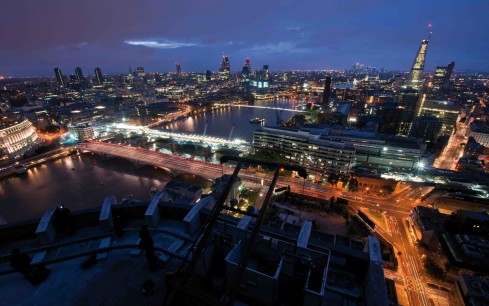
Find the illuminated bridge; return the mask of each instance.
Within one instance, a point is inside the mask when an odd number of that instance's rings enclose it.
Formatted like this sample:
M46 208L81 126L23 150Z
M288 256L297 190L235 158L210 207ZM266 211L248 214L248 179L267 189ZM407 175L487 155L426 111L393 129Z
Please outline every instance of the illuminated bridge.
M228 139L216 137L197 134L178 133L174 132L164 131L153 129L147 127L141 126L137 126L125 124L116 124L108 127L108 128L121 130L129 132L134 132L138 134L142 134L152 138L169 138L177 140L186 141L190 141L196 143L203 143L210 146L214 149L219 147L226 146L230 148L234 148L241 151L247 151L252 145L244 140L238 139Z
M92 142L81 143L76 146L80 151L86 151L109 157L117 157L132 161L140 165L148 165L157 167L172 172L193 174L208 179L214 179L224 174L232 174L234 166L228 165L223 166L209 162L179 156L136 147L100 142ZM280 176L277 186L280 187L289 185L292 192L299 193L314 197L329 198L336 192L334 190L318 184L289 177ZM271 174L243 171L240 174L241 179L249 184L264 185L269 185L272 179Z
M127 146L101 142L87 142L78 144L77 148L82 151L87 151L105 156L118 157L129 160L141 165L149 165L161 168L171 172L178 172L199 175L208 178L215 178L223 174L223 170L220 165L170 154L163 153L137 147Z
M302 110L285 108L274 107L264 106L249 105L239 104L214 104L216 105L223 106L227 105L240 108L240 107L247 108L252 108L267 109L285 111L296 112L300 113L305 111Z

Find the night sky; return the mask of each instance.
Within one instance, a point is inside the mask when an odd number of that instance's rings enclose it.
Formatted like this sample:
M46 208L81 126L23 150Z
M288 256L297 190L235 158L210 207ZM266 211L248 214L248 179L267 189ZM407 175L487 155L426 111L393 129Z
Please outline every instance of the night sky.
M53 67L60 67L65 75L73 74L75 66L80 66L86 74L92 74L95 67L100 66L104 73L125 72L141 65L149 72L175 71L175 62L180 62L183 71L217 70L223 53L230 57L232 71L240 70L246 57L250 57L253 69L258 69L264 64L269 64L271 70L309 69L350 69L353 63L359 62L379 68L409 70L420 42L428 36L427 24L432 24L433 35L428 50L426 69L433 70L436 65L445 65L452 60L456 62L456 69L489 71L489 0L325 0L309 1L251 0L247 1L223 0L2 0L0 24L0 76L15 76L53 75Z

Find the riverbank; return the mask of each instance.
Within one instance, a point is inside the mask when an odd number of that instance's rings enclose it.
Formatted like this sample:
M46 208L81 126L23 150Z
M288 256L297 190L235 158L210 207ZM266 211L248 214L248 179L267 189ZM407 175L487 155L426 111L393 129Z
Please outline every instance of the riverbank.
M67 148L61 148L51 151L29 158L17 162L5 167L3 170L0 170L0 179L16 174L15 165L23 165L27 169L34 167L41 164L61 158L73 154L77 151L77 147L69 147Z

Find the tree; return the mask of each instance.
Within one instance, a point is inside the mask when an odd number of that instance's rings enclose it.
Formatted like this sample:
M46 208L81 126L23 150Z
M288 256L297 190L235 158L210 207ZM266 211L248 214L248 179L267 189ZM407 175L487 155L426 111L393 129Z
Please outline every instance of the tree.
M327 182L331 184L331 186L336 186L338 184L339 180L340 179L338 175L334 174L332 174L328 176L327 181Z
M349 192L354 192L358 191L359 187L359 184L357 179L352 177L349 181L347 187Z
M390 194L394 192L394 188L390 185L384 185L380 187L382 188L381 189L385 191L388 194Z

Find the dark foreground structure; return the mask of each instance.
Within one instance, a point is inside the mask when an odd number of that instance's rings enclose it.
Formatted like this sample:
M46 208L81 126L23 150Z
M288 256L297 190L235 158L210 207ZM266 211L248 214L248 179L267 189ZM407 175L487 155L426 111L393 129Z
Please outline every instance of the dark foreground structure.
M345 237L320 233L312 230L312 222L307 220L285 232L263 224L267 209L271 202L276 181L281 167L296 172L306 178L306 171L300 167L238 159L223 157L222 162L231 162L235 165L234 172L222 193L201 198L195 205L167 202L162 192L154 194L151 202L129 201L119 205L114 197L108 196L100 209L69 214L70 224L76 224L76 231L53 227L52 221L56 208L47 211L39 222L28 222L0 227L0 296L7 305L25 304L46 305L178 305L389 305L388 301L379 241L370 235L364 243ZM232 207L226 200L241 169L249 163L262 163L274 174L261 202L244 212ZM32 285L9 265L12 248L18 248L32 258L30 265L44 265L52 271L42 283ZM143 255L148 252L147 243L141 243L141 236L147 241L148 235L153 242L151 250L158 261L155 269L152 256ZM239 213L241 218L229 216L225 211ZM149 228L148 233L140 233L142 224Z

